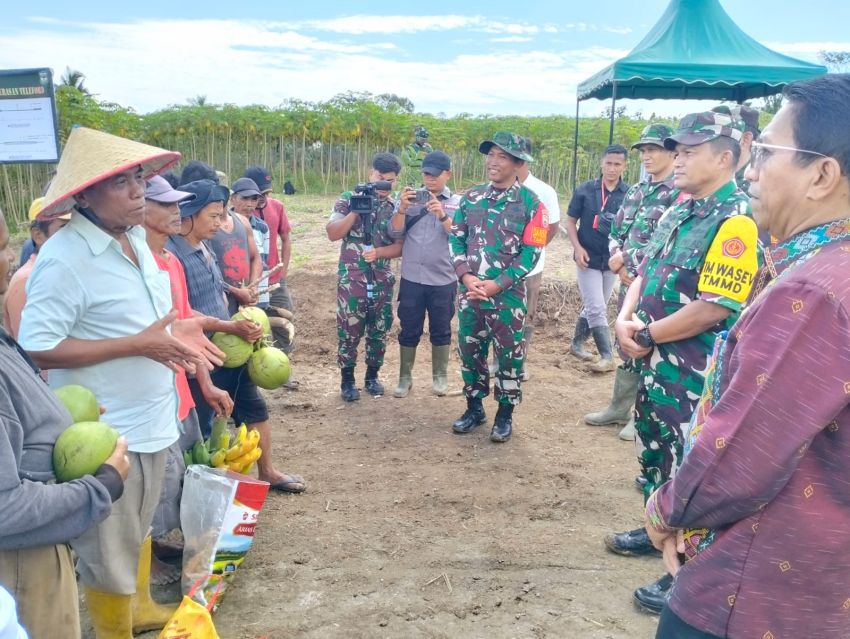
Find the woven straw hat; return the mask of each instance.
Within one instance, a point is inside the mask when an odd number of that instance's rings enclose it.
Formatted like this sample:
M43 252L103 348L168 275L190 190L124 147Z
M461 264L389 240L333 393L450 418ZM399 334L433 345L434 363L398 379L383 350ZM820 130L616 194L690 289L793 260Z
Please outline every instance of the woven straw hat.
M180 159L180 154L84 127L77 127L72 130L63 150L56 172L46 195L40 218L47 219L54 218L72 209L75 204L74 196L90 186L110 177L138 166L142 166L142 177L148 178L168 169Z

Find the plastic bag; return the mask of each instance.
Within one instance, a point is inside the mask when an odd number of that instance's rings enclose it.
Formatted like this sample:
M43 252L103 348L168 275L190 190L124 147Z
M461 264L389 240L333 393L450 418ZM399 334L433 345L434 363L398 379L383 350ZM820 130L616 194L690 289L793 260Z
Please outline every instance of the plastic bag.
M220 593L224 591L230 579L244 559L252 544L259 513L269 490L269 483L226 470L197 465L187 468L181 503L181 522L185 541L183 559L182 589L184 593L192 592L195 601L214 610Z
M212 595L210 603L205 606L193 600L197 590L205 580L203 579L195 583L188 594L184 596L181 603L156 639L220 639L212 620L210 610L214 605L220 591Z

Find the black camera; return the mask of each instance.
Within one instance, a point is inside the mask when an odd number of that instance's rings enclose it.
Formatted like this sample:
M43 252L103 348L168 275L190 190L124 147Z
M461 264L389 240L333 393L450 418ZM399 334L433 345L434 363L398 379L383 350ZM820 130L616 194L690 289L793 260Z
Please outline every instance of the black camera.
M349 211L361 215L369 215L372 211L377 209L377 200L376 191L390 191L392 188L392 183L388 181L377 181L375 182L363 183L355 185L353 192L348 201L349 207Z
M415 197L412 203L418 205L424 205L428 203L431 198L431 194L429 190L425 188L420 188L415 190Z

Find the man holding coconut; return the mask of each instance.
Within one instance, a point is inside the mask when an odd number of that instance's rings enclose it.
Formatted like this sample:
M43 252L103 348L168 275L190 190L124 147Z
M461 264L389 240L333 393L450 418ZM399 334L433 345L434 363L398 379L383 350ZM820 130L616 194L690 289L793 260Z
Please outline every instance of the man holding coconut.
M234 334L251 343L262 337L262 328L247 320L231 321L225 297L225 283L214 255L205 242L217 235L230 193L228 189L209 180L199 180L180 186L180 191L195 195L193 199L180 201L181 232L170 237L167 247L181 262L185 272L189 301L194 313L206 315L210 321L205 326L206 331L219 331ZM237 366L216 368L211 374L213 384L229 393L233 401L233 416L236 423L244 422L248 427L259 431L264 453L257 462L259 479L270 483L272 489L296 494L305 490L304 479L294 474L281 472L275 468L272 459L271 428L266 402L247 372L247 364ZM213 413L197 381L190 379L190 386L195 402L202 430L210 427Z
M179 154L78 126L71 131L40 214L45 220L72 210L71 221L44 245L29 280L26 305L20 329L20 342L38 365L49 370L50 385L80 384L90 389L105 408L109 423L127 439L130 467L122 499L114 503L112 515L71 542L78 557L77 569L86 597L88 611L98 637L127 637L134 631L162 628L174 609L155 603L150 596L150 524L159 499L167 449L178 438L177 403L174 371L180 367L190 371L207 363L202 352L172 335L170 328L177 316L172 307L168 276L157 267L140 226L145 215L144 178L167 169L179 159Z

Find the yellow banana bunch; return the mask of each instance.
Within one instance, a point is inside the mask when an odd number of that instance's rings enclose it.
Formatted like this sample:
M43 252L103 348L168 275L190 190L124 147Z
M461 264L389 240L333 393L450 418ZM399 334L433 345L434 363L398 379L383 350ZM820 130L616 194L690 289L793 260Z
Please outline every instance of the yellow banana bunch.
M227 450L225 456L226 461L230 462L245 455L258 447L260 439L260 434L256 429L247 434L247 429L243 424L237 432L236 443Z
M257 446L242 455L227 462L227 467L234 472L246 473L260 457L262 454L262 449Z
M226 450L218 450L213 453L210 458L210 465L215 468L222 468L226 467L226 459L225 461Z

